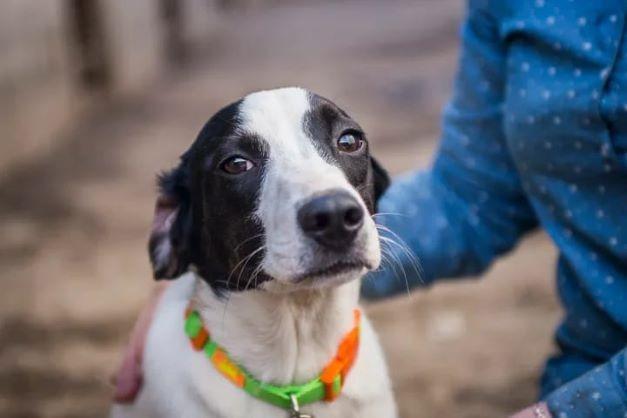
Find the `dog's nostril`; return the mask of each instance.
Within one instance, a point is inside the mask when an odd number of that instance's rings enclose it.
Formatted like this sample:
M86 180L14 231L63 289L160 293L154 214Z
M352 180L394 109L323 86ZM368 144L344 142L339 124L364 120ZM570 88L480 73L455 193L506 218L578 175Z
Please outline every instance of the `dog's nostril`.
M356 207L349 208L346 212L344 216L344 221L347 226L352 227L359 226L363 218L363 210L358 206L354 206Z
M329 226L330 222L330 217L328 213L316 213L314 217L315 222L314 225L314 229L318 230L322 230Z

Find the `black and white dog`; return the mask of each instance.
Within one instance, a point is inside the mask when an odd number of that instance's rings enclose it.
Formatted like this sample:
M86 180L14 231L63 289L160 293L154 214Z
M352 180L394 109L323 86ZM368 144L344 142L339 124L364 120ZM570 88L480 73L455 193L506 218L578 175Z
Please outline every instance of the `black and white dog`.
M381 258L378 233L372 218L377 200L390 182L385 172L370 155L362 128L332 102L297 87L253 93L221 110L209 120L176 168L160 177L160 190L149 248L156 279L175 279L160 303L148 335L144 357L145 385L134 405L113 407L113 417L216 417L277 418L290 416L286 411L252 396L222 376L203 352L194 351L184 330L184 312L189 303L198 312L212 339L226 351L232 360L260 381L280 385L300 384L315 378L334 356L345 334L352 329L361 276L379 266ZM332 417L389 418L397 414L383 355L376 336L366 317L362 319L359 352L338 398L331 402L314 402L300 409L319 418Z

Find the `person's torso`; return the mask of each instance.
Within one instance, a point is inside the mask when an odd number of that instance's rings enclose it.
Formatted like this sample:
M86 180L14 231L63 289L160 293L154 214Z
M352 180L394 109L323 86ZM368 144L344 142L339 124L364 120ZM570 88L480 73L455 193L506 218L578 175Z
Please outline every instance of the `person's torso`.
M504 107L504 127L508 146L521 178L522 184L541 223L559 247L558 286L567 314L558 336L564 344L572 344L594 356L605 357L627 345L627 24L627 8L623 0L530 0L524 1L497 2L492 8L498 21L507 56L507 79Z

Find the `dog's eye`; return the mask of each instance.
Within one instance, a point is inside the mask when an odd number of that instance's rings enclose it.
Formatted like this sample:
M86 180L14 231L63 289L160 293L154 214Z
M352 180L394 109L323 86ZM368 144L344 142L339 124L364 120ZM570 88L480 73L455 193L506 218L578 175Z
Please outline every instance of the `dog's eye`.
M337 142L337 146L340 151L348 153L352 153L360 150L363 146L364 141L360 134L353 132L348 132L343 134L338 138Z
M222 170L230 174L240 174L250 170L254 167L254 163L249 160L239 156L233 156L224 161L220 166Z

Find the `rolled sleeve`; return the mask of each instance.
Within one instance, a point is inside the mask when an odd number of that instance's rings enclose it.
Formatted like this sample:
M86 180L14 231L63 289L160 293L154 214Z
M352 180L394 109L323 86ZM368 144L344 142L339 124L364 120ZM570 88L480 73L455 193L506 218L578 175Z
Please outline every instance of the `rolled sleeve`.
M627 387L625 379L625 371L627 350L623 350L609 361L554 391L546 399L552 414L555 418L627 418Z

